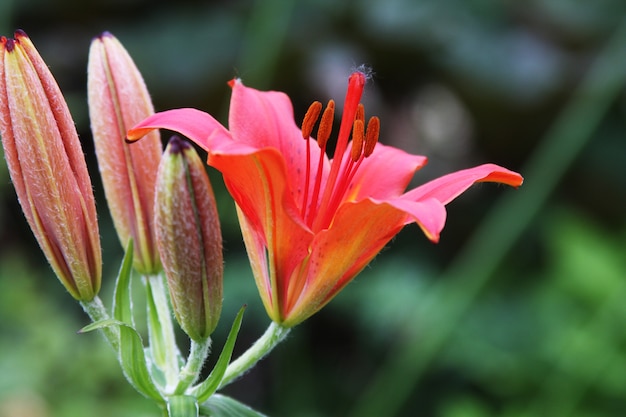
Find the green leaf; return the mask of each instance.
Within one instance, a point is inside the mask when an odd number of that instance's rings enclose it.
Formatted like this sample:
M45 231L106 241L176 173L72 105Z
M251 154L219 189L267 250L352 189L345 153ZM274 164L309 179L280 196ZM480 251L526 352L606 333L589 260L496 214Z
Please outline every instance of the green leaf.
M86 332L110 326L118 326L120 331L120 361L124 374L132 386L139 392L145 396L153 399L162 404L163 399L158 389L154 383L147 367L143 344L140 336L136 330L126 323L113 319L106 319L91 324L84 327L80 332Z
M167 405L168 417L199 417L199 408L196 397L181 395L179 396L172 396L167 399Z
M202 416L217 417L265 417L265 415L254 410L248 406L234 399L218 394L214 394L211 398L200 406L200 413Z
M107 327L114 326L119 324L119 321L118 321L114 319L103 319L105 320L100 320L89 324L85 326L78 331L78 333L86 333Z
M126 248L125 254L116 282L113 303L113 317L117 320L121 322L133 325L131 290L130 280L133 261L133 240L130 238Z
M192 392L196 397L200 403L204 402L215 393L225 373L231 358L237 336L239 331L246 306L244 305L239 311L234 321L222 351L215 366L206 380L193 389Z

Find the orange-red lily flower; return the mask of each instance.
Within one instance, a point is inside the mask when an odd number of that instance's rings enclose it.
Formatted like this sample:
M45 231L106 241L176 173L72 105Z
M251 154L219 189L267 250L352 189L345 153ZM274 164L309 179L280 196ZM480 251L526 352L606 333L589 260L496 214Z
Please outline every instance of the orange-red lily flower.
M408 154L398 149L377 143L379 128L378 118L371 118L366 127L363 106L359 104L366 80L365 74L356 71L350 77L333 160L326 157L326 144L331 132L334 102L330 102L321 118L315 147L310 134L321 112L321 104L314 103L305 117L301 131L294 122L292 104L285 94L278 92L262 92L245 86L238 80L231 81L232 93L228 131L208 114L192 109L171 110L151 116L129 132L129 139L138 139L149 129L164 128L180 132L208 151L208 163L222 172L227 187L236 202L242 231L257 285L266 309L272 320L287 327L296 325L318 311L361 271L404 225L416 222L431 241L437 241L446 219L445 205L476 182L498 182L518 187L523 180L519 174L490 163L447 175L406 192L405 190L416 171L425 165L427 158Z

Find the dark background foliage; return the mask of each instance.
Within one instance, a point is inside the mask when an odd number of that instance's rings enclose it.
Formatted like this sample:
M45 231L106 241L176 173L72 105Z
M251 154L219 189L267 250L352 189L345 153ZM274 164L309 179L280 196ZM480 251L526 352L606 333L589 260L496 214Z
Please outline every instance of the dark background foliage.
M86 108L86 66L89 41L103 31L111 31L127 47L145 77L157 110L197 106L226 122L229 91L225 81L237 76L255 88L283 90L292 97L298 119L312 100L343 99L346 77L355 66L366 63L375 73L364 98L367 112L382 117L382 141L429 157L429 165L415 177L416 185L444 173L492 161L522 173L527 182L517 191L491 185L478 186L450 205L448 223L439 244L431 245L415 226L407 227L350 286L321 312L294 330L289 339L247 376L226 389L227 393L272 416L436 416L440 417L533 416L620 416L626 414L626 267L625 260L626 157L624 81L626 77L626 3L620 0L585 2L570 0L311 0L165 1L131 0L1 0L0 29L6 37L19 27L27 32L54 73L68 101L82 139L96 188L105 261L104 299L108 299L122 253L112 226L97 173ZM158 410L128 387L109 349L98 336L75 334L88 320L54 278L25 224L3 163L0 178L0 416L157 416ZM239 352L259 336L268 323L254 286L231 201L216 172L210 172L217 194L226 248L225 309L213 345L219 350L238 307L249 304L237 348Z

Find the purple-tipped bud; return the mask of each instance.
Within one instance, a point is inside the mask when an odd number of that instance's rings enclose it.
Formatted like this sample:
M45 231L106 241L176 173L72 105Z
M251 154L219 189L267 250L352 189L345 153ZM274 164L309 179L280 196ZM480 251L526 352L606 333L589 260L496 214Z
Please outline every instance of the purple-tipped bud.
M160 163L158 176L155 209L156 234L160 256L167 278L175 317L183 330L194 340L202 340L210 336L217 325L222 309L223 263L221 231L213 192L204 164L196 152L188 143L177 137L172 137Z
M67 105L55 80L25 32L17 31L14 39L0 38L0 132L10 174L24 214L39 244L59 279L75 299L88 302L98 294L101 282L101 252L93 191L79 139Z
M88 72L88 95L91 124L98 163L109 208L121 243L125 247L130 237L134 243L134 267L142 274L155 274L161 270L154 234L154 190L158 165L163 151L159 133L155 131L150 133L140 142L130 145L125 142L126 130L154 112L147 88L140 73L129 55L119 41L109 33L105 33L92 41L89 55Z

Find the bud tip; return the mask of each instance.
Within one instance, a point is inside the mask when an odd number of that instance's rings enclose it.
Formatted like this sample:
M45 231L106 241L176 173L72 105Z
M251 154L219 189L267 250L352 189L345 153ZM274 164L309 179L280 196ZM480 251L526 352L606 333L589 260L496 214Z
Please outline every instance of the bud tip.
M23 30L19 29L14 32L14 38L7 38L3 36L0 39L0 43L2 43L4 47L5 50L10 53L11 52L15 49L15 42L19 42L19 38L28 38L27 34L23 31Z
M108 31L105 31L101 33L97 38L98 39L108 38L112 38L113 37L112 33Z
M169 153L173 155L179 154L183 152L184 150L188 149L192 146L191 145L178 136L175 135L170 138L168 145Z
M7 38L3 38L2 40L4 44L6 51L10 53L11 52L13 51L15 46L15 42L14 39Z

